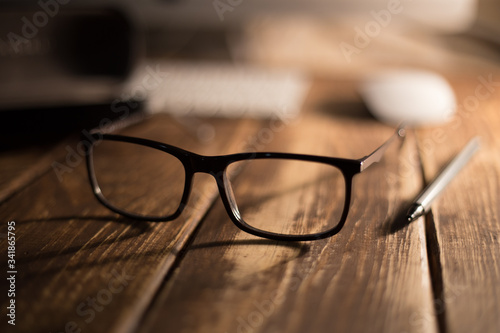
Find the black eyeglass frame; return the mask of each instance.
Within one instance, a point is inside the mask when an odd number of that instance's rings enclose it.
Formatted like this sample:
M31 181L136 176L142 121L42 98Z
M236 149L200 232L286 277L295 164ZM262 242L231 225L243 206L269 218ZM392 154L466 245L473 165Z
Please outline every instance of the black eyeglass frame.
M374 163L379 162L390 144L400 138L404 138L405 134L404 127L400 126L390 138L370 154L358 159L350 159L302 154L270 152L256 152L240 153L227 155L209 156L200 155L180 148L156 141L140 138L96 132L91 132L92 140L91 144L86 146L86 158L88 174L92 190L99 202L109 209L119 214L133 219L157 222L171 221L179 217L187 205L192 186L193 174L200 173L206 173L212 175L216 181L221 199L226 210L233 223L242 230L253 235L273 240L286 241L305 241L316 240L330 237L338 233L344 225L348 215L352 193L352 180L355 175L362 172ZM340 170L345 180L345 195L343 211L339 222L331 229L317 233L301 235L292 235L269 232L255 228L245 222L241 217L232 193L232 189L227 174L227 168L230 164L240 161L258 159L283 159L315 162L330 165ZM93 147L102 140L125 142L145 146L159 150L174 156L183 164L185 171L185 184L179 207L173 214L161 217L133 214L113 206L105 197L100 188L94 171L93 158Z

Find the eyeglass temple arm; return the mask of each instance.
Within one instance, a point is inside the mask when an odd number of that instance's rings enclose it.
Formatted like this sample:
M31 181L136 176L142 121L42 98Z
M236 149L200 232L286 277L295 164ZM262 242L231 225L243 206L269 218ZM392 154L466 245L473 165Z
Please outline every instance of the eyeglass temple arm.
M370 154L360 159L361 164L360 169L361 173L363 171L373 164L379 162L388 148L392 142L396 141L396 139L401 139L405 137L406 133L404 125L400 125L393 135L390 138L374 151Z

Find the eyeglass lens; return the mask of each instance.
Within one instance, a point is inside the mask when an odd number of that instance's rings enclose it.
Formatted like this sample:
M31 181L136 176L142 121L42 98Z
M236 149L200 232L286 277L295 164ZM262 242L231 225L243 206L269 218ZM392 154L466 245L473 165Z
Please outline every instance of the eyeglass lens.
M232 163L227 169L230 174L236 174L231 181L235 202L242 219L249 225L260 230L279 234L294 235L307 235L326 231L335 227L341 219L345 201L345 181L342 172L337 168L327 164L306 161L285 159L256 159Z
M93 163L95 176L102 193L108 203L118 209L132 214L160 218L172 215L179 207L184 190L186 174L183 165L176 157L162 151L146 146L124 142L104 140L93 147Z

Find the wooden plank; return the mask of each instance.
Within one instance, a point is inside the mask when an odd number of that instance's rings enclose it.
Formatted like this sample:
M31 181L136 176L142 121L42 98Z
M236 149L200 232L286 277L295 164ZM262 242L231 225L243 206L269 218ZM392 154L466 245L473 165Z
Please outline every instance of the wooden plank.
M53 161L58 158L62 149L71 142L69 140L65 140L54 148L50 146L31 148L24 148L20 150L10 150L2 152L0 156L0 203L7 199L14 194L30 184L40 176L50 170L50 166Z
M194 241L172 277L166 282L138 332L142 333L163 331L174 332L437 332L435 317L423 317L433 311L431 288L427 267L426 248L422 218L406 227L394 228L394 217L416 193L420 187L418 166L410 165L410 169L400 170L402 160L410 158L417 150L411 134L402 149L392 148L383 162L355 178L353 200L351 211L343 230L332 238L310 242L276 242L257 238L242 232L232 224L220 202L211 210ZM391 135L393 130L368 118L354 118L335 116L335 108L325 112L311 112L273 136L265 146L265 150L317 154L355 158L363 156ZM264 218L272 224L275 217L269 211ZM330 83L324 93L336 91L336 85ZM250 178L245 181L249 187L257 180ZM311 93L321 100L319 92Z
M153 223L134 221L122 218L100 205L91 194L84 165L73 156L76 166L69 172L61 174L62 182L54 171L46 173L29 187L11 197L0 206L1 233L7 233L7 221L15 221L16 245L16 326L7 325L6 315L8 282L3 278L0 285L2 291L0 332L121 332L131 330L136 326L160 284L216 195L216 187L208 177L196 180L196 187L185 213L176 221L164 223ZM255 122L213 120L202 122L196 119L185 120L182 126L171 118L159 115L142 124L127 129L123 133L167 142L205 154L234 152L239 146L255 129ZM196 131L201 127L213 130L215 137L211 142L199 142ZM3 250L0 261L2 269L7 267L7 253ZM59 162L66 163L67 152L64 146L60 153ZM2 249L7 249L7 239L3 238L0 243ZM77 150L76 142L70 148Z
M36 161L43 155L43 151L36 149L24 149L20 151L4 151L0 152L0 187L3 189L13 179L19 176L24 170L30 166Z
M423 169L427 180L431 180L448 161L463 148L469 139L477 135L481 137L482 145L480 150L444 192L441 197L432 207L432 217L428 222L429 243L436 271L440 272L435 281L437 310L444 330L451 332L500 332L500 247L498 235L500 234L500 206L499 202L500 186L500 93L497 86L484 86L483 81L476 78L466 80L456 80L455 88L457 93L460 111L453 121L446 126L418 131L418 140L423 161ZM495 82L499 76L487 73L479 76L489 81L488 76Z

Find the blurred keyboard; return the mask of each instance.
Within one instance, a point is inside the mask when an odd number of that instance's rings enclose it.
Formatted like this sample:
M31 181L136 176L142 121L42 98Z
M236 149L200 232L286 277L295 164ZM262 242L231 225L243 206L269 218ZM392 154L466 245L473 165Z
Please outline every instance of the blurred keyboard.
M296 116L300 110L309 86L308 80L300 73L281 70L273 70L247 66L228 64L200 63L162 63L158 64L150 64L135 76L128 88L132 92L142 85L147 91L147 105L150 112L155 113L164 112L179 116L226 117L234 118L239 117L261 118L282 117L290 118ZM156 72L156 86L150 77L148 84L144 84L148 75L153 76Z

